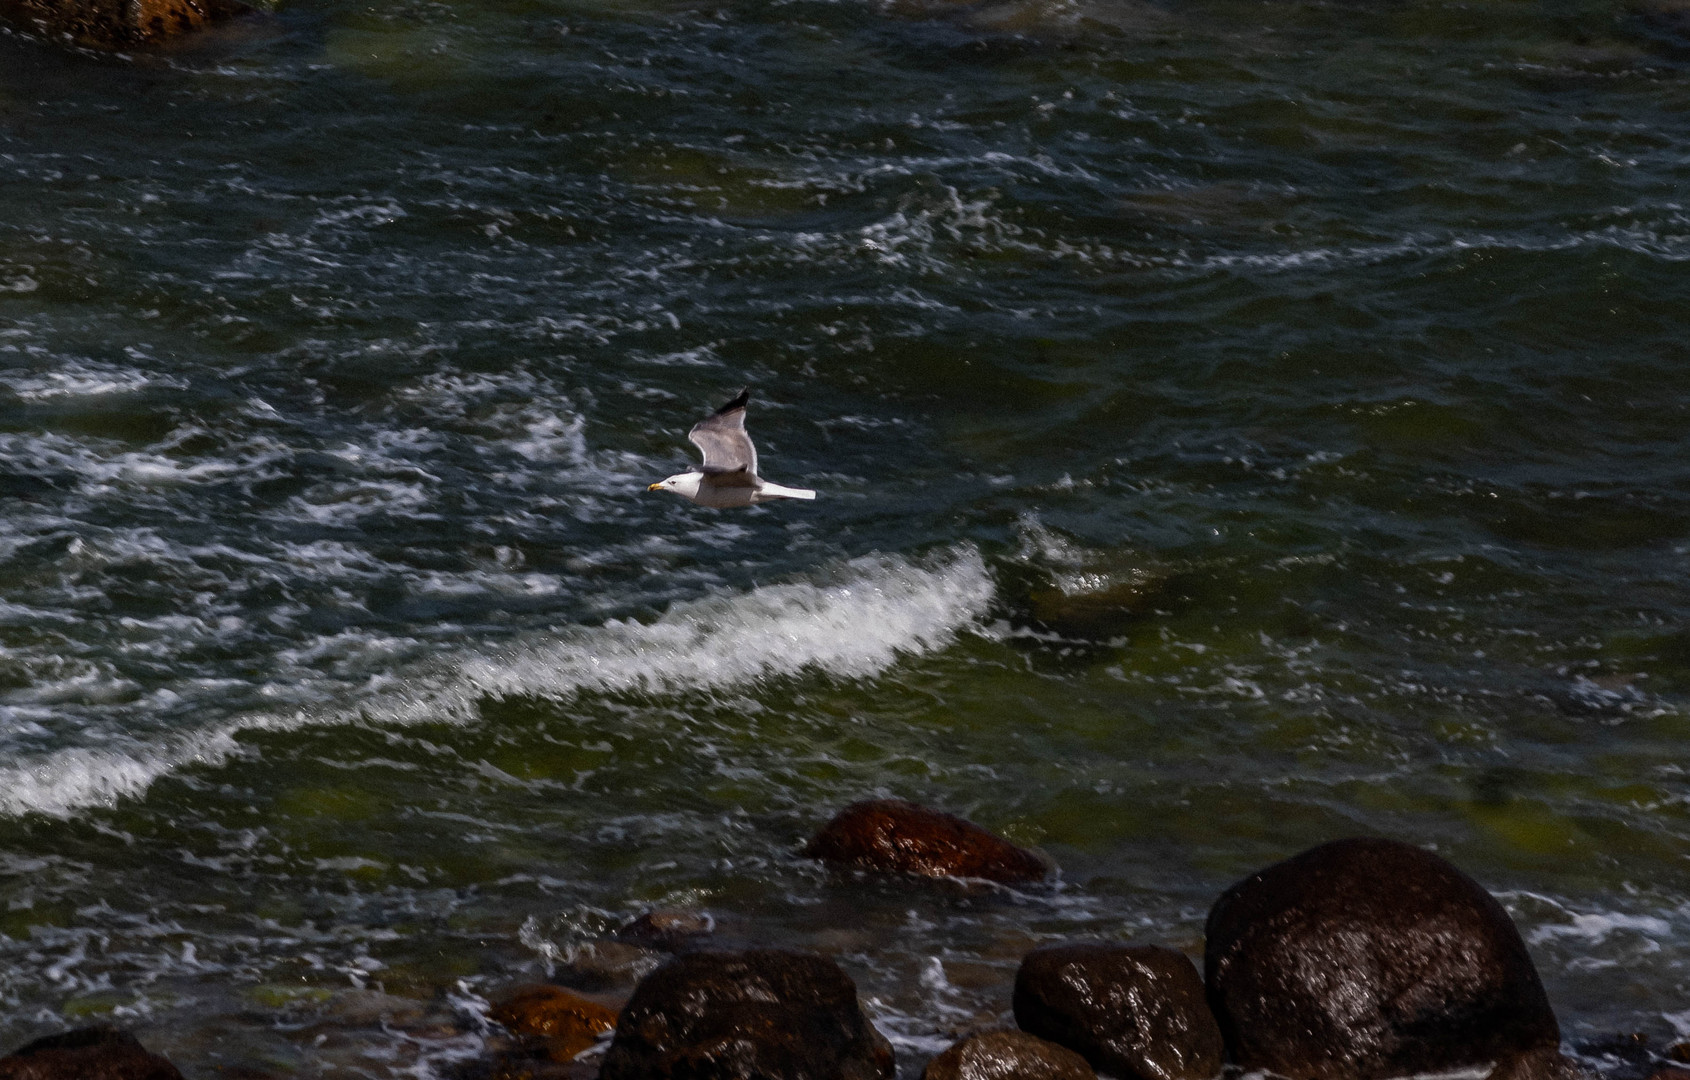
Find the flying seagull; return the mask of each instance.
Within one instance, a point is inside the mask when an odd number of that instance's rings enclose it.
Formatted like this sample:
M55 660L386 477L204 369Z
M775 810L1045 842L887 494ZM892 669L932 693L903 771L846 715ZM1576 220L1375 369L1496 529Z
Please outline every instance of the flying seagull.
M785 487L762 479L758 474L757 452L743 424L750 390L746 389L690 430L687 438L703 452L703 465L649 485L648 491L667 490L680 495L697 505L720 508L744 507L781 499L815 500L816 491Z

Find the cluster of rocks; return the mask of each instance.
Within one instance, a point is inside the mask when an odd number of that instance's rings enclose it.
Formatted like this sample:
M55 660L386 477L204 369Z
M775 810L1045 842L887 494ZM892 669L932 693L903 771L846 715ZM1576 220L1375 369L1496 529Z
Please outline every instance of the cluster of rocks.
M252 14L254 10L239 0L0 0L0 20L49 38L68 41L79 46L108 49L125 49L162 44L237 16Z
M926 1064L923 1080L1211 1080L1230 1069L1308 1080L1365 1080L1488 1068L1488 1080L1580 1080L1583 1067L1560 1052L1560 1029L1523 942L1503 907L1479 885L1442 858L1413 846L1382 839L1345 839L1319 846L1250 876L1225 892L1209 912L1203 972L1181 951L1155 944L1072 942L1044 946L1024 956L1013 986L1014 1029L974 1032ZM515 988L488 1015L509 1037L472 1074L496 1080L893 1080L895 1052L863 1012L853 982L830 958L776 949L713 948L708 915L654 911L559 973L572 986L635 972L643 976L619 1012L555 983ZM1045 881L1055 869L1048 859L956 817L903 801L881 800L850 805L809 842L804 853L842 870L1025 885ZM178 1071L119 1031L92 1028L34 1042L0 1061L0 1080L174 1080ZM1690 1047L1677 1047L1654 1060L1660 1080L1690 1080L1672 1061L1690 1059Z

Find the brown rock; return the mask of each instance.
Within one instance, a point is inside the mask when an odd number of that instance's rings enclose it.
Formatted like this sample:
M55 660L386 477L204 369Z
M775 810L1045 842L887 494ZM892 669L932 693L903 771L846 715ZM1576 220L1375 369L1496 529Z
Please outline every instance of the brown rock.
M980 879L1006 884L1041 882L1053 869L1048 860L963 819L902 800L857 801L840 812L805 846L804 855L836 865L865 870L926 876Z
M1084 1058L1068 1049L1021 1031L1005 1031L971 1036L957 1043L929 1062L922 1075L922 1080L1096 1080L1094 1071Z
M1666 1055L1671 1061L1690 1064L1690 1042L1682 1042L1668 1048Z
M155 44L237 15L252 14L252 9L238 0L0 0L0 18L53 38L67 37L79 44L107 48L125 48Z
M165 1058L148 1052L131 1034L111 1027L91 1027L72 1030L35 1040L0 1060L0 1080L182 1080L180 1072Z
M1129 1080L1206 1080L1219 1074L1223 1063L1223 1038L1205 1000L1203 983L1189 957L1166 947L1087 943L1039 948L1026 956L1018 972L1013 997L1016 1021L1023 1030L1079 1052L1096 1070Z
M623 1011L600 1075L603 1080L890 1080L894 1075L893 1049L863 1016L852 981L834 962L820 956L774 950L700 951L680 954L643 980Z
M616 1028L616 1014L609 1008L558 987L547 984L521 986L503 996L489 1012L489 1016L514 1034L534 1041L534 1049L547 1059L559 1062L567 1061L594 1045L598 1036Z
M618 940L641 946L668 951L675 951L712 934L715 928L714 919L707 913L658 909L644 914L617 930L614 935Z
M1247 1070L1264 1070L1309 1080L1370 1080L1472 1067L1497 1061L1517 1052L1558 1045L1560 1031L1528 952L1506 911L1482 887L1439 856L1396 841L1359 838L1325 844L1262 870L1227 890L1208 917L1205 967L1208 997L1234 1063Z
M1556 1047L1547 1046L1511 1054L1498 1061L1484 1080L1595 1080L1594 1076L1572 1059L1565 1056Z

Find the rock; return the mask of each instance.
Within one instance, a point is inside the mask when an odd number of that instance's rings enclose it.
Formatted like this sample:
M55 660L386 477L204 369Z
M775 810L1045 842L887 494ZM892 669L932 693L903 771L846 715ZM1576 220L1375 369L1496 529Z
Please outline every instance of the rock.
M1096 1070L1128 1080L1208 1080L1221 1072L1224 1049L1221 1034L1205 1000L1203 981L1187 955L1161 946L1084 943L1041 948L1026 955L1018 972L1012 999L1016 1020L1021 1029L1080 1053Z
M639 946L667 951L675 951L713 933L716 921L707 913L658 909L644 914L617 930L614 935L618 940Z
M1419 848L1389 840L1360 838L1330 842L1260 871L1229 889L1215 904L1208 917L1205 967L1208 997L1234 1063L1247 1071L1264 1070L1309 1080L1371 1080L1485 1065L1518 1052L1559 1045L1558 1025L1524 943L1506 912L1483 888L1445 860Z
M165 1058L148 1052L132 1034L110 1027L90 1027L72 1030L35 1040L0 1060L0 1080L183 1080L180 1072Z
M1572 1059L1562 1054L1557 1047L1546 1046L1511 1054L1498 1061L1484 1080L1595 1080L1593 1075Z
M1095 1073L1086 1060L1073 1051L1021 1031L1005 1031L971 1036L957 1043L929 1062L922 1075L922 1080L1095 1080Z
M1669 1047L1666 1053L1666 1057L1675 1062L1690 1064L1690 1042L1682 1042Z
M1048 860L963 819L900 799L858 801L842 810L805 846L804 855L838 866L891 873L906 873L924 876L981 879L1008 885L1043 881L1054 869Z
M680 954L644 979L624 1009L600 1075L602 1080L889 1080L895 1073L892 1047L870 1024L859 1006L854 983L833 961L819 956L777 950L699 951Z
M623 942L606 940L586 942L573 948L567 958L556 970L553 977L559 984L586 991L610 990L630 987L659 966L663 960L662 954L650 949Z
M426 1015L428 1003L411 998L402 997L368 989L344 991L333 997L324 1010L325 1018L340 1025L353 1026L375 1026L385 1024L406 1027L421 1023Z
M595 1044L599 1035L613 1030L616 1025L616 1013L603 1005L548 983L518 987L502 996L489 1012L489 1016L514 1034L531 1040L539 1056L558 1062L568 1061Z
M252 13L252 9L238 0L0 0L0 18L52 38L68 38L80 45L117 49L156 44L229 18Z

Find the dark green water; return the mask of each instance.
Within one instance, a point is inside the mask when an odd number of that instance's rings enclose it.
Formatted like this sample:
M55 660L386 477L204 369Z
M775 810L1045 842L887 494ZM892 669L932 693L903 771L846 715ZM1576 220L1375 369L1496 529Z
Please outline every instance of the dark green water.
M1665 16L1594 3L866 2L306 2L188 51L103 59L0 36L0 1042L110 1016L199 1077L239 1065L275 1076L431 1076L480 1051L480 999L545 972L651 904L707 908L726 938L824 950L850 970L910 1078L953 1029L1005 1011L1015 963L1030 944L1078 935L1158 941L1200 952L1202 918L1220 889L1264 864L1339 835L1384 834L1435 847L1500 895L1523 928L1572 1043L1617 1033L1690 1038L1690 427L1690 68ZM875 793L918 798L1049 850L1065 871L1058 890L997 897L828 878L795 851L840 804ZM716 513L643 490L687 461L686 428L746 383L767 476L822 492L816 503ZM360 1020L357 986L437 1004L429 1022Z

